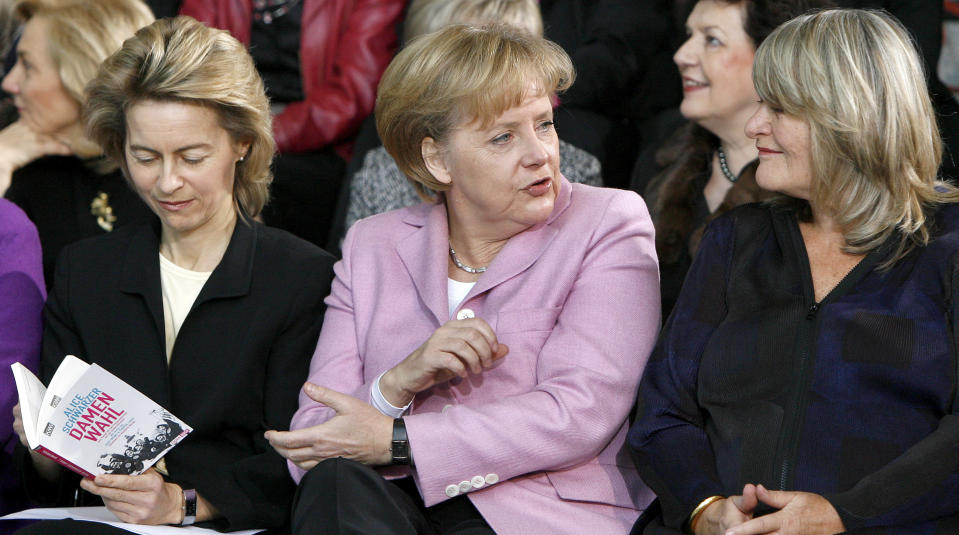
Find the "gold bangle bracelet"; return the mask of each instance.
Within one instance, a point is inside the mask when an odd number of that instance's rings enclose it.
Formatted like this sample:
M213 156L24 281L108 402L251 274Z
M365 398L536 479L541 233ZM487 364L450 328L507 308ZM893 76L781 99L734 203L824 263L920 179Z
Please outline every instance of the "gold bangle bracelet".
M709 506L718 501L725 499L725 497L720 495L716 495L704 499L691 513L687 522L687 529L688 533L693 534L697 523L701 515Z

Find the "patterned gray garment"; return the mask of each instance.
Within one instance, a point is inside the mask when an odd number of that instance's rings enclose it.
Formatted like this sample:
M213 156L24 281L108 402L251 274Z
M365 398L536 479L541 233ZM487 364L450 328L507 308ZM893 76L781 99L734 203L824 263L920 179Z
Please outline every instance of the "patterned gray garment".
M350 194L346 220L347 230L354 222L366 217L391 210L413 205L421 201L407 178L400 171L392 158L381 145L380 146L367 152L362 168L354 175L350 183ZM560 168L563 175L572 182L598 186L602 186L601 167L599 160L589 153L561 140L559 142Z

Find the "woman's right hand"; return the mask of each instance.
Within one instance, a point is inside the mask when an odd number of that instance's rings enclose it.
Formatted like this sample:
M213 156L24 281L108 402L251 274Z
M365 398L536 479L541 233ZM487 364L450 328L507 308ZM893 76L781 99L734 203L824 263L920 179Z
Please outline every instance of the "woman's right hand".
M14 406L12 411L13 415L13 428L23 446L29 449L29 445L25 433L23 425L21 409L20 409L19 403Z
M22 413L18 402L13 408L13 428L23 446L30 452L33 463L37 471L44 479L53 480L58 476L60 468L58 463L31 449L27 440L23 426Z
M70 147L52 137L36 133L19 120L0 130L0 195L6 192L10 184L12 173L18 169L41 157L49 155L68 155L73 153Z
M448 321L434 332L427 341L401 362L384 374L380 380L380 389L385 399L395 406L401 407L407 405L417 393L456 377L466 377L469 373L480 374L508 353L508 346L499 343L491 327L479 317L469 319Z
M733 496L714 502L702 512L694 531L695 535L723 535L728 529L741 524L753 518L753 514L758 502L756 485L748 484L744 487L742 496Z

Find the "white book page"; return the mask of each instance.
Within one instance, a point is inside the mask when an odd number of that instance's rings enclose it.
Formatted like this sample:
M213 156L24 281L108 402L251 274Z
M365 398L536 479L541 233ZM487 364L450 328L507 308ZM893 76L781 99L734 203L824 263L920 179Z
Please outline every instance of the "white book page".
M197 534L220 535L219 531L192 526L150 526L125 523L118 520L106 507L41 508L30 509L0 517L0 520L31 519L56 520L70 518L70 519L103 523L135 533L145 535L182 535L186 533ZM230 535L251 535L265 531L261 529L233 531Z
M37 435L37 420L39 411L46 389L38 378L27 368L18 362L14 362L11 366L18 394L24 430L31 449L35 448L39 443Z
M39 434L39 427L50 419L50 414L54 412L61 399L66 395L77 380L89 368L89 364L72 355L66 355L51 379L38 414L37 423L37 430Z

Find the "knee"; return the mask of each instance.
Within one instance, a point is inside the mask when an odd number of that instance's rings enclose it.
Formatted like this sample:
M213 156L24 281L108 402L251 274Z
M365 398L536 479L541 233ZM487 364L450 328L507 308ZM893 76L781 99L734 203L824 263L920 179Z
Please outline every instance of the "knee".
M305 474L300 483L300 488L320 489L336 486L345 479L351 479L357 476L363 475L367 472L374 472L368 467L360 463L341 457L337 457L324 460L316 465Z
M308 471L299 483L294 500L294 509L299 510L304 507L311 508L318 504L325 506L335 503L338 495L343 488L354 488L358 482L372 478L381 479L375 471L361 463L340 457L324 460Z

